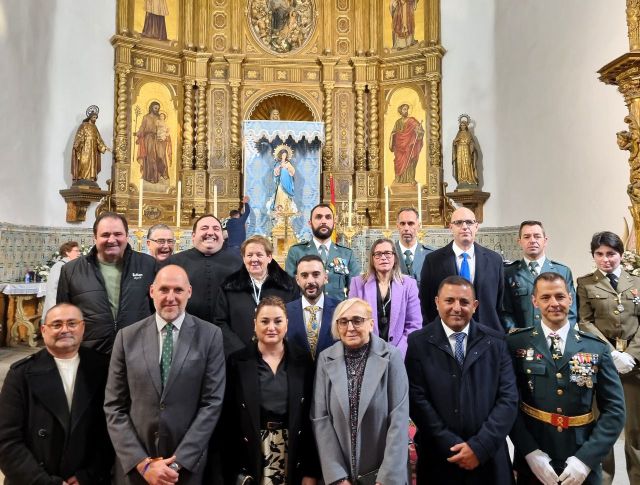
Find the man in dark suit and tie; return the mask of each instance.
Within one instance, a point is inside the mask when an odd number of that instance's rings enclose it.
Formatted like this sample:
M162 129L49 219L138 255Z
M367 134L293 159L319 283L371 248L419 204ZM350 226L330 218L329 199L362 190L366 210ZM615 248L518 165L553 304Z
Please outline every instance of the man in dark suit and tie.
M333 344L334 340L331 334L331 323L334 310L339 302L331 297L324 294L324 288L327 283L327 273L321 258L312 254L301 257L297 264L296 271L296 281L301 290L303 296L287 304L288 329L287 340L291 343L309 352L314 359L325 349Z
M406 363L410 387L410 414L418 429L416 440L418 454L417 477L419 484L512 484L512 472L506 438L517 416L518 394L510 355L502 330L496 331L472 320L472 316L478 304L471 283L459 276L449 276L442 281L436 300L438 316L431 324L409 335Z
M185 309L192 292L186 272L176 265L168 265L159 271L150 291L157 313L119 332L116 337L111 360L104 404L109 432L116 451L115 484L171 483L202 484L209 440L220 416L225 386L225 370L222 334L218 327L186 313Z
M420 227L419 213L412 207L399 209L397 220L397 227L399 234L399 239L396 243L396 248L399 257L400 269L402 273L416 279L418 286L420 283L421 271L426 255L434 250L418 241L417 233Z
M504 331L499 315L501 310L504 288L503 261L499 254L475 243L475 238L478 227L473 211L463 207L455 210L452 214L450 228L454 240L447 245L427 255L421 271L420 298L424 324L433 321L438 315L435 300L440 283L448 276L457 274L472 282L479 305L474 315L474 319L493 329Z
M5 485L41 484L110 484L110 472L113 462L113 450L107 432L103 408L104 390L108 368L108 357L92 349L80 346L84 331L84 321L79 307L66 303L60 303L49 310L41 327L42 336L46 348L13 364L8 372L0 397L0 468L5 476Z

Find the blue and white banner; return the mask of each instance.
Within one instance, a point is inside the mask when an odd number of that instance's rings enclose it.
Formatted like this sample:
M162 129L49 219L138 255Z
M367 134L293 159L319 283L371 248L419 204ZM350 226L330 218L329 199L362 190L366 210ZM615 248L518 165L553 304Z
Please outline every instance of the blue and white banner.
M307 223L311 210L320 200L321 149L324 138L324 122L306 122L261 120L259 121L244 121L243 126L244 150L244 194L249 195L251 210L247 231L248 235L258 234L270 236L273 227L279 222L286 220L299 241L309 240L312 235Z

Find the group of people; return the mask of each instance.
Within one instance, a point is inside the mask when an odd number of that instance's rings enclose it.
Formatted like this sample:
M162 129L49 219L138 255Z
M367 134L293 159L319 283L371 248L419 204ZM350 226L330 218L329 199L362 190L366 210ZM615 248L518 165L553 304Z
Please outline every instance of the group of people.
M622 241L611 232L596 233L590 246L598 270L578 280L577 298L569 268L545 256L547 237L540 221L523 221L518 238L524 258L505 265L500 255L474 242L478 226L472 211L460 207L451 216L452 243L435 250L418 242L419 216L412 207L398 211L398 241L381 238L372 243L364 272L351 249L333 241L334 215L330 205L319 204L310 213L312 240L289 247L284 270L274 259L270 240L257 235L225 242L222 223L210 214L194 221L191 249L174 254L175 238L169 226L153 226L147 236L149 255L131 250L126 219L117 213L102 213L93 225L95 244L89 254L61 264L55 304L46 313L41 329L45 349L12 365L0 394L0 466L8 485L28 483L100 484L239 483L288 484L408 484L412 478L408 464L409 422L415 423L416 483L523 483L563 484L600 483L613 475L611 449L624 426L627 467L631 483L640 483L639 404L640 386L639 279L621 269ZM516 446L513 464L508 453L507 435Z

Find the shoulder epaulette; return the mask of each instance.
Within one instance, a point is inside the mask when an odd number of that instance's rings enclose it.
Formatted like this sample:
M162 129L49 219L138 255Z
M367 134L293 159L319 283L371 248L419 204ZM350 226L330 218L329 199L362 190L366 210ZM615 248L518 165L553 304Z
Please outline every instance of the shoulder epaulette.
M308 245L310 241L302 241L304 242L299 242L292 245L291 247L300 246L304 246Z
M594 276L595 272L596 271L589 273L577 278L577 279L581 279L588 278Z
M517 265L520 261L518 258L517 260L511 261L504 261L504 263L503 263L505 267L509 267Z
M337 243L332 243L334 244L338 247L340 247L346 249L351 250L351 248L347 246Z
M10 365L10 369L15 369L23 365L33 358L33 354L17 361Z
M596 335L592 333L577 329L576 332L582 337L591 338L589 339L595 340L606 345L609 343L605 341L601 338Z
M514 327L510 329L508 333L509 335L526 331L534 329L533 325L529 327Z

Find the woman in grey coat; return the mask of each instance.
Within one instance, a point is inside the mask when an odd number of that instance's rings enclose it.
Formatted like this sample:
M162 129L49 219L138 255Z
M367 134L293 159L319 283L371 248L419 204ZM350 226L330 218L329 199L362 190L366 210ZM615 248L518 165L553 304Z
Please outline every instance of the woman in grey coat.
M408 426L409 420L408 381L402 357L399 351L372 333L373 329L372 309L368 303L358 298L352 298L339 304L336 308L332 322L332 333L339 341L321 353L317 365L315 385L311 416L320 458L324 483L341 485L358 484L405 485L407 481Z

